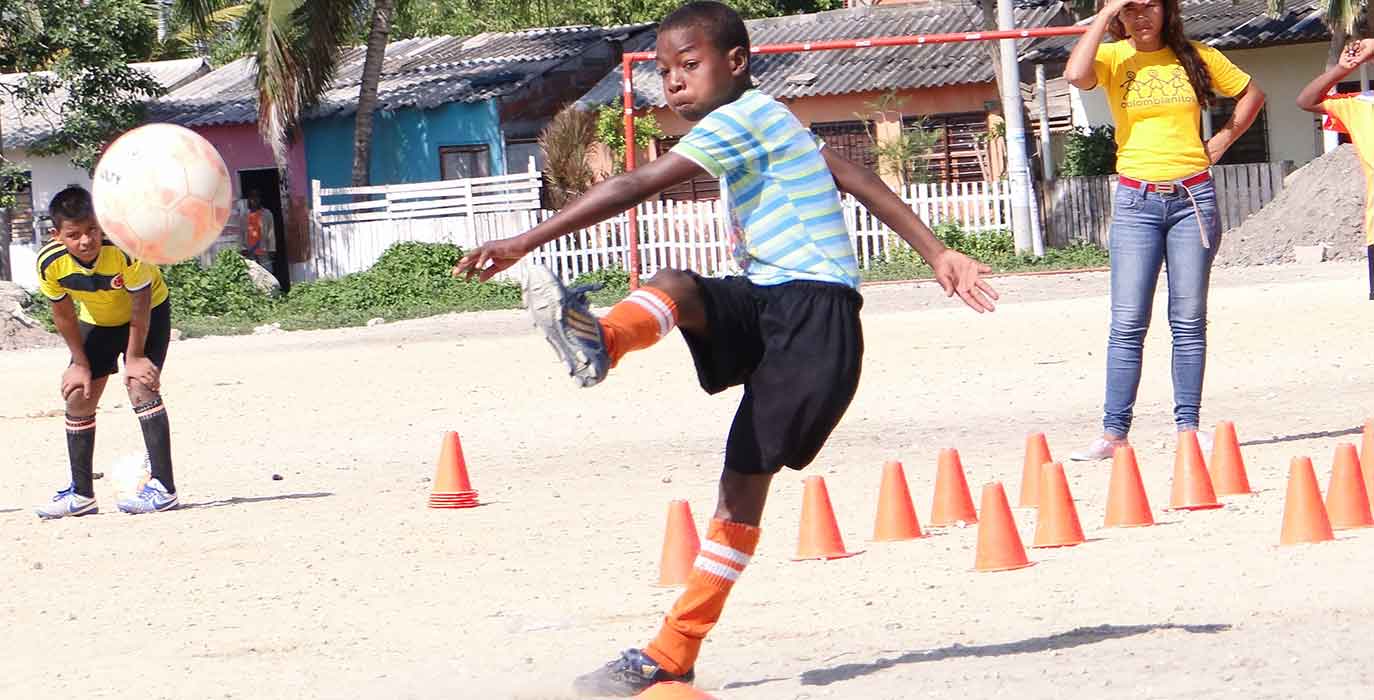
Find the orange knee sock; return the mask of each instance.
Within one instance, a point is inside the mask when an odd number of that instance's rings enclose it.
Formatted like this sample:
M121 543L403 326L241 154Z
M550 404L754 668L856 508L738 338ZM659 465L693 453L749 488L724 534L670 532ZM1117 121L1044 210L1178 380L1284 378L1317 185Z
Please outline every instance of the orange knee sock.
M726 599L734 583L754 553L760 533L758 528L742 523L713 519L687 582L687 588L677 600L655 639L645 648L645 653L669 673L680 675L693 668L704 637L719 619Z
M671 331L677 323L677 305L668 294L656 288L645 286L635 291L614 306L606 316L599 319L612 367L628 352L649 347Z

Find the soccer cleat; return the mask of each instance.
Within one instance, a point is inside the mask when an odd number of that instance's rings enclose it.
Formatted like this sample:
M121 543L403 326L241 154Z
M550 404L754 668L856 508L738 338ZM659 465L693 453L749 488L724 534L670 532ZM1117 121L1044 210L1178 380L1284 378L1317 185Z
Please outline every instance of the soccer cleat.
M587 292L599 290L601 285L589 285L566 289L559 278L545 267L531 265L524 288L524 303L529 310L536 326L543 331L547 340L569 369L569 373L580 386L589 387L603 381L610 367L610 361L599 321L590 311L586 296Z
M690 670L680 676L666 672L651 658L638 649L629 649L597 670L577 678L574 683L574 690L582 697L633 697L657 683L675 681L690 684L694 678L694 671Z
M58 492L50 503L36 508L36 514L43 519L54 519L66 517L76 517L99 513L96 499L82 496L74 491L74 486L70 486Z
M133 514L141 514L166 511L178 507L179 499L177 495L168 493L159 480L152 479L132 498L120 500L117 505L122 512Z
M1097 461L1112 458L1117 447L1129 445L1126 440L1109 441L1099 437L1095 439L1086 449L1072 453L1069 458L1074 461Z

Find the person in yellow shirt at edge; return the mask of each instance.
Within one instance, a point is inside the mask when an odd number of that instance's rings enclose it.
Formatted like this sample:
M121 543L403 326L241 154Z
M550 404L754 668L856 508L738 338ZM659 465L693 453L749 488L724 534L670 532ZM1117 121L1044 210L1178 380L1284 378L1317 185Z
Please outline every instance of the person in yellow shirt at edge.
M1217 49L1186 39L1178 0L1108 0L1076 44L1065 69L1066 80L1079 89L1105 88L1116 128L1118 181L1109 236L1111 320L1108 343L1103 435L1072 457L1079 460L1109 459L1116 448L1127 444L1141 373L1143 345L1151 317L1152 302L1162 264L1167 271L1168 317L1173 341L1172 368L1175 425L1180 432L1198 429L1206 350L1206 315L1210 270L1221 239L1215 192L1209 169L1250 126L1264 104L1264 93ZM1232 118L1204 143L1200 134L1201 108L1214 104L1219 96L1238 98ZM1199 433L1204 449L1208 449L1209 434ZM1108 31L1119 40L1101 43Z
M1354 144L1366 178L1364 229L1366 236L1370 299L1374 301L1374 92L1343 94L1330 94L1337 84L1358 67L1374 58L1374 39L1362 39L1350 43L1343 52L1337 64L1311 81L1300 93L1296 105L1307 111L1326 115L1331 119L1328 128L1347 133Z

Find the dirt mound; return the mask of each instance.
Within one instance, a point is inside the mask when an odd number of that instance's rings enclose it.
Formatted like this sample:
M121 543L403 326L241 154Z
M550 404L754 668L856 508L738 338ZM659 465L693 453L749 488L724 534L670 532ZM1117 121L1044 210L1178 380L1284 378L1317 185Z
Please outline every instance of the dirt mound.
M58 336L46 332L40 324L24 314L23 309L29 302L29 294L17 285L6 282L0 282L0 351L54 346L60 343Z
M1347 144L1310 162L1288 176L1284 189L1268 204L1245 220L1241 225L1225 234L1217 262L1222 265L1260 265L1295 261L1294 246L1327 243L1327 258L1336 260L1361 259L1365 256L1365 236L1363 228L1365 179L1353 146Z

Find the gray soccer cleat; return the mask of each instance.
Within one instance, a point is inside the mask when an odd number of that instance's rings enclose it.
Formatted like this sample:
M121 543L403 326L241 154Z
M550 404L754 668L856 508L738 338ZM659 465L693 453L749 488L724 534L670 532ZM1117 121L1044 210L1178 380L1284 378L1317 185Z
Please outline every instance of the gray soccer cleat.
M581 387L593 386L604 379L611 365L598 318L591 313L586 297L587 292L599 290L601 285L589 285L566 289L559 278L545 267L531 265L523 290L523 299L537 327L543 331L547 340L569 369L569 373Z

